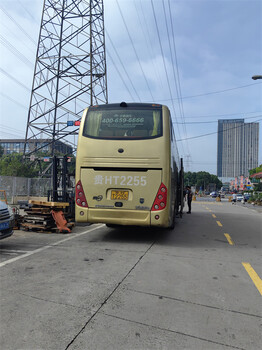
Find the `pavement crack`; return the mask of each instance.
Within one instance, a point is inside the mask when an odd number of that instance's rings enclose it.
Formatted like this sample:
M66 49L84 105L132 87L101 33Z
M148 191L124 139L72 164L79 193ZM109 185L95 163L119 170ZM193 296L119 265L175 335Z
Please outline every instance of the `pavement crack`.
M102 314L107 316L110 317L118 319L140 325L154 328L159 330L184 336L210 343L219 345L233 349L243 350L247 350L245 348L241 348L236 346L230 345L223 343L215 341L197 336L194 335L181 332L156 326L142 322L136 321L121 317L109 314L103 312Z
M153 241L145 252L139 257L137 261L122 279L115 287L112 291L104 300L101 304L93 314L87 321L84 325L71 341L66 347L65 350L69 349L69 348L74 342L78 337L84 330L94 317L99 313L102 308L112 296L118 289L129 275L136 267L143 258L146 255L156 242L156 241L157 240Z
M157 297L163 299L167 299L180 302L186 303L188 304L200 306L216 310L224 311L228 312L235 313L247 316L254 317L261 319L262 319L262 316L254 314L247 313L239 311L222 308L215 306L198 303L182 299L178 298L171 297L163 295L156 294L154 293L146 292L128 288L129 291L132 291L137 293L149 295Z
M25 296L31 298L41 301L52 303L58 305L66 306L68 307L72 307L78 309L86 309L87 311L87 308L81 306L77 306L72 304L64 303L56 301L43 298L42 298L35 296L34 296L19 292L17 292L17 294Z

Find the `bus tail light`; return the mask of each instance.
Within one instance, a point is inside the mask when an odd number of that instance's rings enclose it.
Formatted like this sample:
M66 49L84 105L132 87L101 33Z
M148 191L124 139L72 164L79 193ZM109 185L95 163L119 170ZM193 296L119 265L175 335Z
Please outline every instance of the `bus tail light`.
M161 184L157 194L152 207L151 210L151 211L155 211L162 210L166 207L167 197L167 190L166 186L162 183Z
M88 205L86 199L81 182L80 179L76 185L76 204L79 206L84 207L88 207Z

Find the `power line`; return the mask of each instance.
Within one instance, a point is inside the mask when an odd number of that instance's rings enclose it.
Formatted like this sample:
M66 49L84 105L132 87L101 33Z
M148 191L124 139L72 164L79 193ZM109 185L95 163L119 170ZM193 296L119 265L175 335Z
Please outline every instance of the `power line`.
M172 70L175 83L176 90L178 98L178 104L181 117L182 120L183 130L187 138L187 131L185 123L184 115L183 102L181 98L181 90L179 72L178 67L178 63L176 51L176 45L175 40L174 29L171 12L170 1L168 3L169 7L170 25L171 23L172 36L173 46L175 57L175 65L174 62L173 53L171 48L171 44L170 37L169 33L166 13L165 4L164 0L162 0L163 7L166 25L167 32L168 36L169 47L171 55L172 66ZM186 140L186 144L188 152L190 154L189 150L188 143ZM175 75L175 71L174 67L176 67L176 73Z
M26 64L31 70L33 66L34 66L32 62L31 62L18 50L6 39L1 35L0 36L0 42L12 53L25 64Z
M159 44L161 52L163 63L164 68L165 70L166 78L168 86L169 92L171 98L173 110L174 112L174 116L176 120L176 113L173 101L173 99L170 84L167 72L166 64L164 56L162 44L161 43L159 30L156 18L155 10L154 8L153 1L151 0L151 3L153 14L156 27ZM178 128L178 133L181 138L180 131ZM184 153L183 143L182 145L183 153Z
M131 79L119 55L111 38L108 32L105 30L107 36L117 56L118 60L119 60L122 67L136 95L139 101L141 102L141 100L134 85L133 84ZM111 55L110 57L116 69L122 80L123 80L122 76L120 72L116 66L112 57ZM133 96L132 95L125 83L124 84L133 100L134 100Z
M136 50L132 39L129 31L125 20L123 15L122 11L118 2L118 0L116 0L117 5L121 16L127 32L132 46L135 53L136 58L138 62L142 73L144 78L149 92L151 96L153 102L155 101L153 96L148 82L143 69L139 58Z
M241 86L233 88L226 89L217 91L209 92L201 94L188 96L181 97L182 100L187 99L197 97L205 96L214 94L223 93L229 91L235 90L243 88L260 84L262 84L260 81L259 83L255 83ZM159 102L164 101L169 101L172 99L167 99L163 100L158 100ZM176 100L178 100L178 98L173 99Z
M154 8L153 1L151 0L151 3L153 14L156 27L159 44L160 47L163 64L166 76L167 84L168 82L168 87L171 99L172 102L173 100L170 84L167 72L166 62L165 61L162 44L160 39L160 35L158 26L156 18L155 10ZM172 104L173 105L174 115L176 119L176 112L174 106L174 104Z
M39 24L38 21L37 22L34 16L32 16L32 15L23 4L20 0L17 0L22 8L23 8L26 13L30 16L31 20L32 20L36 23Z
M215 121L205 121L191 122L187 122L184 124L203 124L216 123L219 121L217 120ZM262 115L255 115L257 116L248 117L244 117L240 119L251 119L256 118L262 116ZM183 124L178 122L176 123L173 124Z
M244 112L232 113L224 114L208 115L191 116L186 116L185 119L198 118L209 118L213 117L217 118L218 117L222 117L238 115L238 116L242 114L243 115L257 113L262 113L259 111L254 111L252 112Z
M150 39L150 31L148 27L147 18L146 14L145 16L144 8L142 4L142 0L139 1L141 11L138 9L136 1L134 2L137 13L137 16L139 20L142 33L143 33L146 43L147 43L148 51L149 52L151 57L155 57L154 46L153 47L152 42ZM161 85L162 90L164 89L163 82L161 78L161 75L159 71L157 63L156 65L153 59L152 61L154 68L154 72L156 73L157 77L158 80ZM146 32L144 31L142 23L144 24ZM140 18L140 13L142 13L142 21Z
M5 9L1 6L0 7L1 11L18 27L20 31L24 33L29 40L35 45L36 45L36 43L34 39L22 28L24 27L21 27Z
M208 136L216 134L223 132L225 131L223 130L219 131L218 131L204 134L200 135L187 138L187 140L192 139L194 139ZM240 127L246 127L243 125L239 125L241 126L231 127L233 128L228 128L227 131L234 129L236 129ZM179 140L175 140L178 142L184 141L186 139L181 139ZM253 122L253 123L261 121L262 119L260 119Z
M2 129L6 129L12 132L12 131L17 133L18 134L19 133L24 135L24 131L19 130L11 127L9 126L5 126L2 124L0 124L0 125Z
M0 67L0 72L5 75L12 80L25 89L30 92L32 91L26 86L11 75L5 71L5 70Z
M122 81L124 85L131 97L134 102L134 99L127 85L126 84L126 83L122 75L114 61L111 55L107 49L107 54L111 60L114 66Z
M21 107L25 109L26 110L28 110L28 108L22 104L17 101L13 99L9 96L8 96L2 92L0 92L1 95L5 98L16 104Z

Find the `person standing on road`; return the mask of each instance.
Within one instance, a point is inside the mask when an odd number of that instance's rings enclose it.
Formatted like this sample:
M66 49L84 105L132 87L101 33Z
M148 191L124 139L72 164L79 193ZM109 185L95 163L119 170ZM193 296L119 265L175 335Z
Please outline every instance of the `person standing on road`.
M186 188L186 199L188 206L188 212L186 213L191 214L191 210L192 194L191 188L192 187L188 186Z
M237 198L236 193L233 193L232 205L233 204L237 203L236 202L236 196Z

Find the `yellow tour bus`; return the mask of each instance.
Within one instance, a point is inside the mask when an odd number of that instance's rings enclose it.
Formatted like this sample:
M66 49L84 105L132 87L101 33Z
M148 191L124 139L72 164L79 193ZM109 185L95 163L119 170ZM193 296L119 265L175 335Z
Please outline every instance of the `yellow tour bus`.
M178 154L170 112L166 106L157 104L135 103L127 103L123 102L119 104L110 104L91 106L84 111L79 131L76 161L76 222L103 223L110 227L117 225L129 225L174 228L176 214L182 213L183 207L183 163Z

